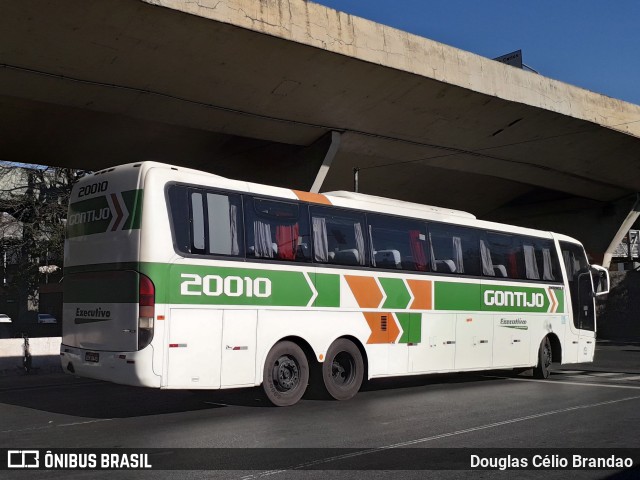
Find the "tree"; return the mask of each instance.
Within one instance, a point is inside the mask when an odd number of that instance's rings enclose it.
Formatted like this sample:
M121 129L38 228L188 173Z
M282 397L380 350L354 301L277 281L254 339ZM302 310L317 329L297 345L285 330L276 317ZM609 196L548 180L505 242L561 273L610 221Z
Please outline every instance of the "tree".
M0 162L0 212L3 212L0 224L0 249L2 253L3 264L4 292L16 300L19 314L29 310L38 311L38 288L44 279L51 281L59 280L62 274L65 228L68 203L73 184L84 175L84 171L68 168L39 166Z

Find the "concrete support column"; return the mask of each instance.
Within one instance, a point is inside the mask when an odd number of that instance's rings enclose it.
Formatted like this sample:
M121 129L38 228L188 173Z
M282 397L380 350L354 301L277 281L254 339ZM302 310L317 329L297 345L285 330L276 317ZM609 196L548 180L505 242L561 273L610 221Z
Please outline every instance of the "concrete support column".
M341 133L332 130L331 135L331 142L329 148L319 169L310 191L313 193L319 193L320 190L338 150L341 142Z

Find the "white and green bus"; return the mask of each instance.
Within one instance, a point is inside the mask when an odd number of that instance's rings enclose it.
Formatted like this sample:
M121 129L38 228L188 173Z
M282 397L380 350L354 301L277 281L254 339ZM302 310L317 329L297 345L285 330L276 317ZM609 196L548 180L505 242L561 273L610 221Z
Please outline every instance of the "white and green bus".
M170 389L220 389L262 385L269 400L279 407L296 403L312 381L337 400L352 398L366 379L406 375L498 369L533 369L536 377L547 378L551 362L570 363L593 361L596 331L595 296L608 291L608 273L601 267L590 266L581 243L563 235L478 220L468 213L344 191L317 194L238 181L194 170L149 162L112 167L83 178L73 189L69 209L65 250L64 305L61 357L63 368L72 374L130 385Z

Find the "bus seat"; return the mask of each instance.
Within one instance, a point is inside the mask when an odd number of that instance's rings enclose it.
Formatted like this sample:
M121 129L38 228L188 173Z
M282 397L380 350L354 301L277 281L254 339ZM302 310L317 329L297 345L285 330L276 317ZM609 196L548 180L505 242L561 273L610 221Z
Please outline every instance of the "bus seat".
M346 265L359 265L359 257L357 249L346 249L344 250L340 250L336 252L335 257L335 263Z
M501 265L493 264L494 271L496 274L496 276L500 276L505 278L509 278L508 277L507 271L504 265Z
M376 266L384 268L395 268L399 269L402 268L401 261L401 256L399 250L382 250L375 252L374 256L376 265Z
M450 259L444 260L435 260L435 266L434 271L438 272L449 273L454 273L456 270L456 266L454 261Z

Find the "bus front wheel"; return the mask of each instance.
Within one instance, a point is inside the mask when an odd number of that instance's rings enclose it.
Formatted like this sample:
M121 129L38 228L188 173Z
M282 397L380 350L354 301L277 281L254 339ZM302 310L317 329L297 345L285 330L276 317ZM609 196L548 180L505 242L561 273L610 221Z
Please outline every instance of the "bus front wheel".
M364 364L361 352L354 343L346 339L338 339L328 349L325 360L322 365L322 372L323 382L326 389L330 396L337 400L346 400L352 398L359 390L362 384L364 372Z
M552 351L551 344L548 337L545 336L540 345L538 355L538 362L536 366L533 370L533 377L540 379L547 379L550 374L550 366L552 362Z
M289 406L298 402L306 391L309 378L309 368L307 359L302 349L294 343L289 341L283 341L275 344L267 356L264 367L263 378L263 388L268 399L276 406Z

